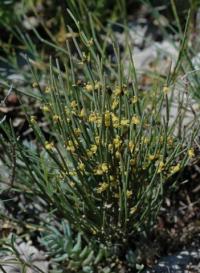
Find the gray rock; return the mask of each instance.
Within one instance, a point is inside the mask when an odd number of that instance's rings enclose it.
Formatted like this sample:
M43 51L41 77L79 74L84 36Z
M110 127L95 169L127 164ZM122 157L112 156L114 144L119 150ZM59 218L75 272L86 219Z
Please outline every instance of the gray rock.
M200 248L196 250L188 250L179 252L174 255L164 257L159 260L157 264L151 269L146 270L145 273L199 273L200 271Z
M38 272L48 273L49 262L47 261L45 256L43 252L40 251L33 246L28 243L22 242L20 243L15 245L21 261L24 261L24 263L30 266L26 266L25 271L24 270L23 265L19 260L15 254L11 254L6 256L0 257L0 263L2 266L5 272L10 273L19 273L23 272L28 273L40 273ZM0 273L4 272L0 270Z

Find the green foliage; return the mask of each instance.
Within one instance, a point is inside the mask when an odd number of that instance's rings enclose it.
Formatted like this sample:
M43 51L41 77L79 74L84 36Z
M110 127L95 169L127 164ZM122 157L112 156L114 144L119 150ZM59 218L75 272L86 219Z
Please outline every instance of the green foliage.
M151 92L154 97L150 102L146 94L139 94L136 76L133 64L130 60L128 75L126 74L121 61L118 48L114 47L116 63L109 63L106 58L98 56L92 39L88 39L80 30L81 43L85 51L81 51L77 41L74 37L74 44L77 48L78 56L73 58L69 47L66 56L65 71L61 71L58 59L55 67L51 62L47 87L42 87L38 81L38 76L35 75L34 92L39 91L38 95L42 104L41 108L49 127L50 137L47 141L36 118L26 114L37 140L35 150L25 146L9 132L5 130L8 138L15 145L19 175L15 186L21 190L25 187L34 194L39 194L47 203L72 224L78 230L89 236L93 236L99 241L104 243L117 242L126 246L129 236L140 231L148 230L153 223L163 198L163 186L170 178L184 167L188 160L187 150L191 144L184 134L179 140L173 134L178 118L169 126L169 111L170 105L167 92L172 92L171 87L156 86ZM164 107L164 103L168 106L165 114L160 115L160 110Z
M75 237L71 229L70 228L69 224L63 221L60 231L58 227L52 227L48 228L48 231L43 234L41 241L42 244L46 249L49 256L52 257L52 265L58 268L64 268L69 272L96 272L95 267L101 263L106 258L107 254L107 250L103 245L97 246L91 244L87 244L83 241L81 233L80 233ZM102 267L102 272L105 272Z

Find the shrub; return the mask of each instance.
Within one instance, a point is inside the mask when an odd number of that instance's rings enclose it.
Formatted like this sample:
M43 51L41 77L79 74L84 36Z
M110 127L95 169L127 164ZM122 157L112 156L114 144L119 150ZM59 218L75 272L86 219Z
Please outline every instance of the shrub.
M128 71L124 67L118 47L114 45L114 52L113 61L107 59L102 50L101 54L97 52L93 39L87 38L79 28L79 38L72 37L78 54L72 55L68 44L64 64L61 70L59 60L50 60L49 74L45 76L45 84L40 81L40 76L33 67L33 92L40 102L44 118L48 126L48 134L45 135L37 116L31 116L29 109L25 106L25 115L35 135L34 145L26 145L14 133L12 127L1 124L4 134L0 140L3 148L8 154L1 156L4 163L13 171L15 179L13 189L32 196L37 195L44 199L48 207L61 219L67 220L75 232L81 232L87 240L103 245L109 248L111 252L123 253L130 248L130 240L143 232L148 232L154 222L164 196L166 187L172 185L181 171L193 155L193 151L190 147L193 134L176 137L174 133L180 114L171 126L169 125L170 97L173 87L159 84L155 85L151 91L151 101L148 92L142 92L139 88L132 58L130 53ZM163 114L163 110L165 105L166 110Z

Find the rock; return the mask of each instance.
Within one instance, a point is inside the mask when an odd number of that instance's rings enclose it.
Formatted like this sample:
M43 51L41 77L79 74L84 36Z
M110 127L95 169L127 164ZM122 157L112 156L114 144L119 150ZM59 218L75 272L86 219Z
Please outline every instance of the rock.
M169 105L169 126L172 126L176 119L178 118L179 122L176 125L173 131L174 135L177 135L181 133L185 133L189 132L188 129L194 129L195 120L196 121L197 121L199 117L200 113L200 106L197 102L197 101L192 98L187 89L187 86L182 86L179 84L175 85L177 86L171 87L168 96L170 102ZM163 107L161 113L166 120L166 107ZM196 123L196 126L198 126L198 123Z
M15 255L13 254L5 256L1 258L1 264L3 264L3 269L8 273L18 273L22 272L29 273L37 273L41 272L48 273L48 269L49 263L46 259L44 253L40 251L33 246L28 243L24 242L19 243L21 244L16 244L15 246L20 256L20 259L31 266L30 267L26 267L26 271L22 270L23 266L19 261ZM41 271L37 270L38 267ZM0 273L4 272L0 270Z
M161 258L158 262L158 264L156 265L151 269L146 270L145 273L199 273L200 271L200 248L196 250L188 250L179 252L174 255L169 256Z

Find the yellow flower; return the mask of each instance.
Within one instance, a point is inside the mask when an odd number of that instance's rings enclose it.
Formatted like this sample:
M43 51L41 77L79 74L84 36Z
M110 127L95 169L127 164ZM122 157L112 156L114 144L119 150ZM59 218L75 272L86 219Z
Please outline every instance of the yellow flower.
M98 113L94 112L92 112L89 116L88 118L89 122L96 123L97 124L101 124L101 117Z
M98 168L94 170L94 174L97 175L103 175L103 172L101 168L99 166Z
M160 163L159 161L158 170L157 172L160 173L164 170L165 165L163 161L161 161Z
M99 82L95 82L95 88L94 86L95 90L96 90L100 89L101 85L101 83Z
M74 132L76 136L80 136L81 134L81 132L80 128L76 128L75 127Z
M115 155L118 160L121 156L121 153L118 151L116 151Z
M132 153L135 146L133 142L134 141L129 141L128 145L128 149L129 148Z
M93 156L93 152L91 150L87 149L86 151L87 155L89 158Z
M91 47L94 43L94 41L92 37L88 42L88 47Z
M32 85L33 88L37 88L39 86L37 82L33 82Z
M81 163L78 164L78 166L79 170L84 171L85 169L85 164L81 162Z
M132 195L132 191L131 190L127 190L126 193L127 198L129 199Z
M156 159L156 155L151 155L151 153L148 157L149 160L152 161Z
M50 93L51 91L51 89L48 85L45 89L45 93Z
M95 228L90 228L92 234L95 235L97 234L97 232Z
M52 150L54 147L54 143L52 142L45 141L45 149L48 150Z
M195 157L194 149L192 148L188 150L188 154L189 158L191 158Z
M82 108L80 113L79 116L80 117L82 118L86 116L85 110L86 109Z
M95 174L98 175L103 175L104 173L108 173L109 167L107 163L102 163L101 165L100 163L94 171Z
M133 96L131 99L131 101L134 105L138 100L138 97L137 96Z
M121 95L122 91L122 89L118 86L113 90L113 94L116 96L117 96Z
M74 110L76 110L77 106L77 103L74 99L70 104L71 108Z
M113 150L113 144L109 144L108 146L108 150L111 151Z
M144 144L148 144L149 142L149 138L146 137L142 137L142 140Z
M106 111L105 114L105 126L108 127L110 126L111 122L111 113L108 111Z
M114 99L112 103L112 107L111 105L112 110L116 109L117 105L118 107L119 101L118 99Z
M107 190L109 186L108 183L104 182L102 182L96 190L98 194L99 192L99 194Z
M137 211L137 207L134 207L130 208L130 214L132 215Z
M112 123L114 128L119 128L120 126L120 122L118 117L113 113L112 114Z
M133 116L131 120L131 124L137 125L140 124L140 120L139 117L135 116Z
M86 54L87 53L83 52L82 57L82 61L83 63L88 62L90 62L90 53Z
M174 144L173 143L173 137L171 136L170 135L167 139L167 143L170 145Z
M54 115L53 117L53 121L56 122L58 122L60 120L60 116L58 115Z
M69 170L69 175L72 176L77 176L77 172L74 170L70 171Z
M117 182L114 176L112 175L109 176L110 182L110 184L113 188L115 186Z
M117 137L113 139L113 143L116 150L117 149L121 146L122 142L122 141L119 136L115 136Z
M120 122L121 126L128 126L129 124L129 120L124 118L122 118L121 120L121 124Z
M88 122L96 122L97 120L97 114L94 112L92 112L89 116L88 120L90 121Z
M164 86L163 88L163 92L164 94L168 94L170 90L168 86Z
M69 184L72 188L76 185L75 184L73 181L70 181Z
M48 106L46 105L45 104L42 108L43 111L46 112L50 112L50 110Z
M93 90L94 89L92 84L88 83L89 84L86 84L85 88L87 92L92 92Z
M108 172L108 168L109 168L107 163L102 163L101 168L103 172L103 173L107 173Z
M68 151L69 151L73 153L75 152L75 147L72 141L70 140L69 140L66 147Z
M100 137L98 136L96 136L95 139L96 144L99 145L100 141Z
M110 181L114 181L114 176L110 175L109 177Z
M130 159L130 165L133 166L136 164L136 160L134 159Z
M90 150L94 155L97 151L97 145L93 144L93 146L92 144Z
M36 117L35 116L31 116L30 119L31 124L32 123L36 123Z
M171 167L170 172L172 174L176 173L177 172L181 169L180 163L179 163L176 165Z

